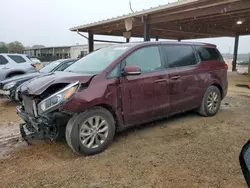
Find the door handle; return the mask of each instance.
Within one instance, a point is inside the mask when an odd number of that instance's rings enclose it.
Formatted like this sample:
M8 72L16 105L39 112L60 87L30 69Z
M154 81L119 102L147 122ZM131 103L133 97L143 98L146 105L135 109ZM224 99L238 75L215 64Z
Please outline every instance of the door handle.
M169 79L173 80L177 80L182 77L180 76L174 76Z
M154 83L162 82L166 82L168 80L166 79L157 79L159 80L155 80Z

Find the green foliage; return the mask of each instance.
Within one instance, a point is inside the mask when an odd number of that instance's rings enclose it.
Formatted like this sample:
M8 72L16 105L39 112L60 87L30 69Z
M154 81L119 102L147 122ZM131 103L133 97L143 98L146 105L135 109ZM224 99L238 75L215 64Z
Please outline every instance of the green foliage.
M46 46L42 45L33 45L32 48L35 49L44 48Z
M8 48L10 53L22 53L24 49L24 47L22 43L18 41L14 41L14 42L9 43Z
M22 43L18 41L13 41L15 42L12 42L8 44L4 43L5 42L0 42L0 53L22 53L25 48ZM31 48L44 48L46 46L42 45L35 45L31 47ZM30 48L30 47L26 47L26 49L30 49Z
M0 53L8 53L8 49L7 45L3 42L0 42Z

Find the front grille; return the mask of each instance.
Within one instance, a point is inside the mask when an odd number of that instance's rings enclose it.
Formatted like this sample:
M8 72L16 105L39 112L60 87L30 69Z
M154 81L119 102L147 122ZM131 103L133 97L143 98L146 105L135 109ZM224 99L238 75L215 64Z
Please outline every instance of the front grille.
M24 95L21 97L23 98L23 102L24 108L26 113L32 116L34 116L33 104L33 100L28 97Z

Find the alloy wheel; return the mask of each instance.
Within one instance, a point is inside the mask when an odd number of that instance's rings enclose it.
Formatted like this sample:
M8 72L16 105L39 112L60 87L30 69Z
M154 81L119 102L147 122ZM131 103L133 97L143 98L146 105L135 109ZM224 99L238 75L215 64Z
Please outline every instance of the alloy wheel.
M99 116L93 116L89 118L80 126L80 128L79 135L81 143L87 148L97 148L104 143L108 136L108 125L107 121L103 118Z
M216 111L218 107L219 103L219 96L216 92L212 92L208 95L207 104L207 109L212 113Z

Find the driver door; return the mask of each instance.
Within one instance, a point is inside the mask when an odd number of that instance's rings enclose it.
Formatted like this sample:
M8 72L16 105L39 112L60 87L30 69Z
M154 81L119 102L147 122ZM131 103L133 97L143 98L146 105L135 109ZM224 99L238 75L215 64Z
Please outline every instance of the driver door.
M168 77L166 73L166 70L159 51L159 46L150 46L138 49L128 56L124 61L125 66L128 65L138 65L141 69L141 75L121 77L120 80L120 85L122 101L124 121L126 125L141 123L150 121L167 115L169 111Z

